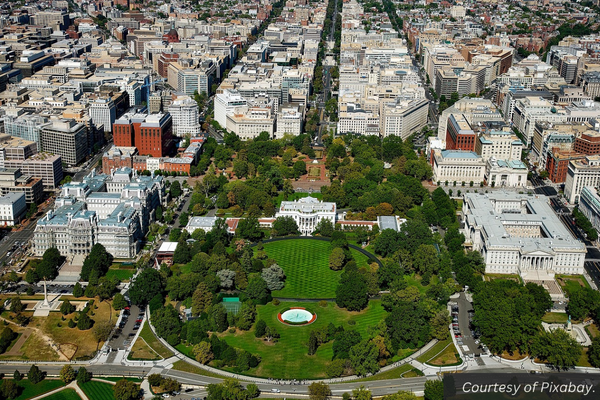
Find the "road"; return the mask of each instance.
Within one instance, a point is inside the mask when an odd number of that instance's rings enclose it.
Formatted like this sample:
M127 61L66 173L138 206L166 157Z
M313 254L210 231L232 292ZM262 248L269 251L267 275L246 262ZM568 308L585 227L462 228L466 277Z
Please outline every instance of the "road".
M20 231L8 233L2 240L0 243L0 265L8 264L10 257L8 257L8 252L12 253L12 249L16 242L19 242L20 245L28 243L33 236L33 233L36 225L36 221L31 221L27 226Z
M105 152L112 146L112 143L108 143L95 155L93 156L91 160L84 164L88 167L84 167L82 171L75 173L73 177L73 181L80 182L82 181L84 177L90 173L92 169L96 166L98 162L102 157Z

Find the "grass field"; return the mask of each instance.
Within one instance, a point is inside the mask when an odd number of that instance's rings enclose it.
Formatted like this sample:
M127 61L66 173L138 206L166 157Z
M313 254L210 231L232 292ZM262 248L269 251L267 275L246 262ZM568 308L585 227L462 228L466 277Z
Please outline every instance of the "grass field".
M434 355L431 359L426 361L427 364L437 366L443 366L458 365L462 361L458 355L457 349L450 339L449 341L446 341L447 345L445 349L440 352L436 355Z
M34 332L29 337L22 346L20 350L21 355L12 356L4 355L0 355L0 360L21 360L44 361L58 361L60 356L45 342L41 336Z
M331 247L329 242L317 240L297 239L293 239L268 243L263 246L269 258L274 258L287 275L284 289L272 293L273 297L296 298L335 298L335 293L342 271L334 271L329 268L329 256L331 252ZM368 265L369 258L361 253L351 249L352 254L359 267Z
M568 276L566 275L557 275L556 278L557 281L561 287L567 294L572 291L578 289L582 287L590 287L586 279L581 275Z
M77 328L69 328L67 324L69 318L73 318L75 313L66 316L66 321L61 320L62 314L55 312L51 312L48 317L36 317L32 318L31 325L40 329L46 334L52 338L57 345L68 348L69 351L64 350L66 356L74 360L80 357L91 357L103 344L96 342L92 329L82 331ZM110 302L99 302L97 298L94 304L99 309L94 309L94 315L89 315L97 324L106 321L110 321L115 324L116 317L112 316L113 311ZM76 345L76 353L72 353Z
M128 356L128 360L160 360L161 358L140 336L138 338L132 347L131 351Z
M542 318L542 321L548 323L566 323L568 319L568 315L565 313L556 313L548 312L550 313L546 313Z
M424 363L427 362L438 355L438 354L444 350L448 344L452 342L451 338L442 341L440 341L434 345L431 349L418 357L417 356L417 361Z
M393 379L402 378L404 374L413 369L412 365L407 363L397 368L392 369L369 377L359 379L353 382L364 382L382 380L386 380Z
M22 388L19 395L15 400L24 400L32 398L56 389L65 385L61 380L54 380L46 379L34 385L29 381L26 378L18 382L18 386ZM23 370L22 373L27 371Z
M147 345L159 355L164 358L168 358L174 354L160 342L153 333L148 324L145 322L139 336L145 341Z
M185 361L179 360L174 363L172 368L175 370L192 373L195 374L200 375L217 378L223 378L222 375L215 374L193 365Z
M115 277L121 281L129 281L133 275L134 275L135 271L134 269L109 269L109 270L106 275L107 278L111 278Z
M81 398L74 389L73 389L68 388L49 396L45 397L46 400L81 400Z
M366 309L360 312L349 312L344 309L338 308L334 303L330 303L324 308L315 303L288 303L275 306L271 303L264 306L259 306L257 319L263 319L270 326L276 327L281 336L279 342L271 343L255 338L253 329L247 332L225 333L220 335L231 345L261 356L262 362L255 368L247 372L251 375L285 379L291 378L302 379L325 377L325 370L333 355L332 342L321 345L314 356L308 356L308 341L311 330L326 326L331 322L337 326L342 325L346 330L355 329L364 336L368 327L378 324L387 315L380 301L371 301ZM287 326L280 323L277 319L277 314L283 309L290 306L304 307L317 314L317 320L309 326ZM356 325L349 325L347 321L354 321Z
M83 391L88 397L89 399L98 400L115 400L113 388L114 386L110 384L101 382L94 381L90 381L80 386Z

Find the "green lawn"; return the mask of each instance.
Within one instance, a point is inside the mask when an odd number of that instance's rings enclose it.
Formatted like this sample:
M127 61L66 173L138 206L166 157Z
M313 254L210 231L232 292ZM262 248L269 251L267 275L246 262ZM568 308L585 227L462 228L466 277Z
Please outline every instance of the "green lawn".
M94 381L90 381L80 386L89 399L98 400L115 400L113 388L114 386L110 384L101 382Z
M121 281L129 281L133 275L134 275L135 271L134 269L109 269L109 270L106 275L107 278L110 278L115 277Z
M164 346L154 334L151 329L148 323L145 321L143 325L142 329L140 333L140 337L143 338L147 345L163 358L167 358L173 355L173 354L169 349Z
M24 379L18 382L18 386L22 388L19 395L15 400L24 400L32 398L56 389L65 385L61 380L54 380L46 379L34 385L27 379ZM22 373L27 371L21 371Z
M61 391L47 397L44 398L47 400L81 400L81 398L74 389L73 389L68 388Z
M589 284L585 278L581 275L571 275L573 276L565 275L556 275L556 279L563 289L567 294L584 286L590 288Z
M271 343L255 338L253 329L247 332L231 334L226 332L223 337L231 345L261 356L262 360L258 367L247 372L251 375L285 379L289 378L304 379L325 377L325 370L333 355L332 342L322 345L314 356L308 356L308 340L312 329L326 326L331 322L338 326L342 325L346 330L355 329L365 336L368 327L376 325L385 318L386 313L382 306L380 301L371 301L366 309L360 312L349 312L344 309L338 308L332 301L325 307L321 307L316 303L283 303L276 307L270 303L257 309L258 314L257 319L262 319L270 326L276 327L281 336L279 342ZM277 313L290 306L305 307L317 314L317 320L309 326L285 326L277 320ZM347 321L354 321L355 325L350 325Z
M275 260L285 272L287 277L285 287L281 290L272 292L273 297L294 298L335 298L335 293L342 271L334 271L329 268L329 256L331 252L331 247L329 242L317 240L299 239L286 240L268 243L264 245L267 255ZM359 267L368 265L369 258L356 250L350 250Z
M548 312L550 313L546 313L542 318L542 321L548 323L566 323L568 319L568 314L564 313L556 313Z

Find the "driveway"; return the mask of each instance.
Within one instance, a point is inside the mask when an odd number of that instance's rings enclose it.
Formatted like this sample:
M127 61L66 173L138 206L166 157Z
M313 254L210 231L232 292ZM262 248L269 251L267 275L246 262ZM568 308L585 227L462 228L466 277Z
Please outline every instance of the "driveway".
M472 334L470 326L470 312L474 312L472 303L467 300L464 292L461 292L457 300L457 304L459 308L458 320L460 333L461 333L462 345L459 343L462 347L463 353L466 355L473 355L477 357L483 352L479 347L479 344L475 343L475 339Z
M137 332L134 328L135 322L140 312L139 306L132 305L130 308L130 314L125 321L125 326L121 329L120 333L115 333L110 339L108 345L112 350L108 358L109 363L113 361L116 356L116 350L124 350L132 345L131 340ZM140 330L142 324L140 324Z

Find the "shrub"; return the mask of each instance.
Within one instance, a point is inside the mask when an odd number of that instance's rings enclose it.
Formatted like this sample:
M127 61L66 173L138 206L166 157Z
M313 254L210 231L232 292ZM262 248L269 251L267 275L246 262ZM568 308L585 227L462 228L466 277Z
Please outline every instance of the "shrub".
M322 300L320 301L319 302L319 306L323 307L327 307L327 302L326 300Z
M273 299L272 303L274 304L272 305L278 306L280 303L281 302L277 299Z

